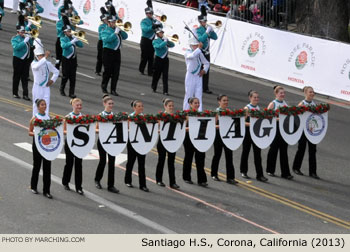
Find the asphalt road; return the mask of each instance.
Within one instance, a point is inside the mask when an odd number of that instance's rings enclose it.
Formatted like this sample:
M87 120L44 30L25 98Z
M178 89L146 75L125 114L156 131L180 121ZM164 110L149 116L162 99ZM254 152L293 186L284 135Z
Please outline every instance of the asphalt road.
M12 98L12 51L10 40L15 33L16 15L7 12L3 22L3 29L0 33L0 131L0 233L349 233L350 227L350 184L349 145L350 141L349 126L349 105L319 97L320 100L334 103L329 114L329 126L327 136L317 147L318 174L322 179L316 180L306 176L295 176L294 180L290 181L277 177L269 179L268 183L256 182L252 154L249 161L251 179L241 179L239 172L241 148L234 152L234 161L236 178L240 183L236 186L212 181L208 173L209 188L182 183L182 159L184 155L182 147L177 153L176 166L177 183L181 186L179 191L157 186L155 182L155 169L157 162L157 155L154 151L147 154L146 163L147 185L151 192L145 193L136 188L130 189L123 184L125 162L116 166L116 187L121 191L117 196L106 191L106 175L101 182L105 190L97 190L94 185L94 174L98 163L96 159L83 161L83 185L86 195L81 197L77 193L65 191L60 183L64 165L64 159L57 159L52 162L52 185L51 190L54 200L49 200L40 195L33 195L29 189L32 159L32 153L14 144L23 143L31 144L32 140L27 133L28 122L31 117L31 102ZM130 103L132 99L141 99L144 103L146 113L155 113L161 109L162 94L151 92L151 77L139 75L138 68L140 53L139 46L129 42L123 42L121 72L117 90L120 96L115 98L115 110L131 112ZM231 107L242 108L247 102L247 93L251 88L260 92L261 104L266 106L273 98L272 83L230 71L213 67L210 76L210 88L214 91L213 95L203 95L203 108L216 109L216 95L220 93L229 94ZM78 69L76 93L83 101L83 112L91 114L102 111L101 77L94 75L97 38L96 34L88 32L87 37L90 44L78 50ZM185 64L182 57L171 55L170 60L169 83L170 98L174 99L176 109L181 109L184 91ZM51 112L64 115L71 111L69 98L60 96L58 90L60 79L51 88ZM54 23L45 21L40 32L40 37L45 46L54 53L54 45L56 40ZM303 98L300 91L287 87L287 100L289 104L296 104ZM289 162L291 166L297 147L292 145L289 149ZM210 167L213 152L212 148L206 155L206 167ZM225 161L221 160L220 177L225 180ZM307 156L304 161L302 170L307 174L308 168ZM262 150L263 166L265 167L267 150ZM167 168L164 172L164 182L168 184ZM133 178L134 185L139 185L135 174ZM194 181L196 176L193 169L192 174ZM41 192L41 178L38 187ZM276 174L280 173L278 164Z

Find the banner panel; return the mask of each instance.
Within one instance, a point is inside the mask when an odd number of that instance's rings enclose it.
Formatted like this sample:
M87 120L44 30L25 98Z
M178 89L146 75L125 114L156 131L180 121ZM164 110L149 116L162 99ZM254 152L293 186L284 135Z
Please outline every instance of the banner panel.
M182 145L185 138L186 130L186 126L184 121L183 123L177 122L179 123L174 123L170 122L164 123L164 121L160 121L160 134L159 136L162 143L165 149L169 152L173 153L177 151Z
M35 143L37 149L41 155L42 156L46 159L51 161L57 158L58 155L60 154L63 147L64 140L63 129L63 125L61 125L54 129L48 129L37 127L35 125L34 129L35 137L34 135Z
M82 159L83 158L89 154L89 153L92 149L95 143L95 137L96 123L93 123L89 124L67 124L67 142L68 146L73 154L77 157Z
M128 124L127 120L122 122L115 123L109 122L100 122L99 125L99 139L102 146L106 152L112 156L116 156L120 154L125 148L128 140Z

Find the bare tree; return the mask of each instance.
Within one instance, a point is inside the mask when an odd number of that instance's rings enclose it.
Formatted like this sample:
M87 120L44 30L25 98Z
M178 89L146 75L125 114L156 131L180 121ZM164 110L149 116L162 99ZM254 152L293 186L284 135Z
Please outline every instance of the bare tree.
M297 32L303 33L325 37L346 42L349 42L349 33L348 31L350 7L350 0L296 0L296 8L295 12L296 16Z

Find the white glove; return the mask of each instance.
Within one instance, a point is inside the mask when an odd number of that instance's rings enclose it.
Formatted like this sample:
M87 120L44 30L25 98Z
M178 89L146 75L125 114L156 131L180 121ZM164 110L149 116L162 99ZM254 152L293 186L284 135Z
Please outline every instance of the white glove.
M75 36L71 41L72 44L77 42L78 41L79 41Z
M28 20L27 27L31 27L32 23L33 22L29 21Z
M29 41L30 37L28 36L27 35L24 39L24 43L27 43Z
M163 38L163 41L167 42L168 40L169 39L165 36L163 36L162 40Z
M115 34L119 34L119 33L121 30L117 25L115 28Z
M162 23L157 19L155 23L157 25L161 25Z
M208 34L213 31L213 28L210 26L208 26L206 30L207 35Z

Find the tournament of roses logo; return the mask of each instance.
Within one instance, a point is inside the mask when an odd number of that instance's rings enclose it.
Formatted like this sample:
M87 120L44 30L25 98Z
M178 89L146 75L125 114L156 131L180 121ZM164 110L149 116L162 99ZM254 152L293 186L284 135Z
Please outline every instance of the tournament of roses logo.
M91 9L91 1L90 0L86 0L86 1L83 7L83 11L86 16L90 11Z
M53 6L56 7L59 5L60 1L61 0L53 0Z
M38 141L40 146L44 151L48 152L52 152L56 150L59 146L61 141L61 138L56 129L42 129L38 135Z
M130 14L128 4L127 5L126 1L118 1L115 6L116 12L117 10L118 17L122 20L129 20L130 18Z
M317 136L321 135L325 128L325 120L322 114L312 114L307 118L306 123L306 129L308 133L312 136Z
M245 49L247 45L247 54L252 58L256 56L260 51L262 56L263 55L266 53L266 44L264 36L260 33L258 32L253 33L255 34L251 33L243 40L241 50L245 50Z
M294 62L295 66L298 70L301 70L308 66L314 67L316 59L315 55L315 51L313 50L312 45L305 43L301 43L303 44L299 44L293 48L293 50L289 53L288 62Z

